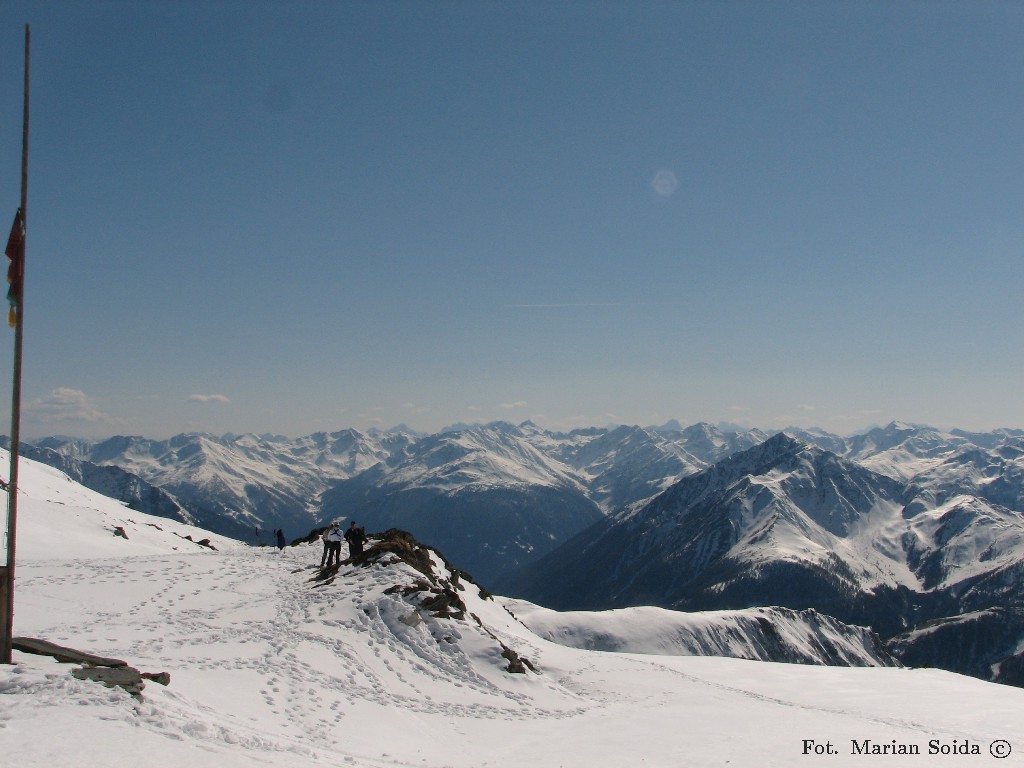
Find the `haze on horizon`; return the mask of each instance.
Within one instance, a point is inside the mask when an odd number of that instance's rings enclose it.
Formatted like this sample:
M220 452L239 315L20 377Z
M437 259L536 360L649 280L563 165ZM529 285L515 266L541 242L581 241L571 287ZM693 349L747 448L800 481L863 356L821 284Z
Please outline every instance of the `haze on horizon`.
M725 421L766 429L815 426L843 435L895 420L980 431L1024 425L1021 380L1024 167L1024 6L1015 3L725 2L449 3L126 2L13 2L0 31L0 189L10 218L17 206L20 153L23 23L32 24L32 94L23 435L164 437L185 432L302 434L405 424L427 433L456 422L533 421L546 428ZM13 333L0 334L0 372L12 357ZM0 403L10 400L9 376L0 376Z

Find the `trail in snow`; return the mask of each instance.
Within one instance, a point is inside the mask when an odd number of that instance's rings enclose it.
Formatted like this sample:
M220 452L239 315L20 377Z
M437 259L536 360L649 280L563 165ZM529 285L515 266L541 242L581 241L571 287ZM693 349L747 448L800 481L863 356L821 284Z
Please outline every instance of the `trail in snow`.
M1012 738L1024 708L1024 692L943 673L885 669L830 669L717 659L615 654L564 648L538 639L493 601L481 601L469 585L464 599L491 630L537 664L540 674L508 675L493 641L473 623L435 619L385 588L421 577L403 565L343 570L331 585L315 586L309 564L319 554L311 547L282 555L265 550L29 563L21 571L23 633L127 659L143 671L171 671L171 687L148 686L142 703L123 693L72 679L65 668L30 658L1 678L0 730L26 758L17 765L111 765L87 760L90 751L44 754L16 734L27 725L13 698L44 719L52 708L113 738L113 726L125 726L153 765L324 765L456 767L534 765L701 765L788 765L799 756L802 738L901 740ZM980 713L957 706L964 696L984 697ZM840 756L828 765L845 765L852 758Z

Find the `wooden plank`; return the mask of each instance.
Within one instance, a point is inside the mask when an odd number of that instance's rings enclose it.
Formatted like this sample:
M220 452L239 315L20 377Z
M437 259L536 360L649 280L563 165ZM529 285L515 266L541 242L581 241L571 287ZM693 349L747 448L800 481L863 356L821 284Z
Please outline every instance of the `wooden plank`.
M111 658L103 657L55 644L45 640L22 637L15 637L12 644L14 649L27 653L52 657L63 663L75 663L103 667L124 667L128 666L126 661Z

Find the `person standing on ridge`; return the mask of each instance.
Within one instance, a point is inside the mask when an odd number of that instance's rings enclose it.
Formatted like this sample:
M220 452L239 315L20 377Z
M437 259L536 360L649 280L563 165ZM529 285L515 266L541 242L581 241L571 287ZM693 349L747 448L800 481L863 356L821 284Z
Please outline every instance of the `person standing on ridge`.
M363 527L357 527L356 521L352 521L349 527L344 534L344 538L348 541L349 547L349 558L350 560L363 552L363 544L368 540Z
M335 566L340 566L340 554L341 542L343 538L339 523L334 522L327 533L327 540L329 548L327 563L328 569L332 564Z
M279 551L282 551L286 544L284 535L282 529L276 529L276 541Z

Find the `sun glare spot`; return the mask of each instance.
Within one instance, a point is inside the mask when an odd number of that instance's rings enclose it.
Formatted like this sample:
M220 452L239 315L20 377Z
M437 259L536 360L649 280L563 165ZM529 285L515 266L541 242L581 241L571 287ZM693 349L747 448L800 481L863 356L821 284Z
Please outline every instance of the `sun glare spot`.
M668 197L675 193L678 186L678 178L674 171L666 169L662 169L656 173L651 183L654 191L659 197Z

